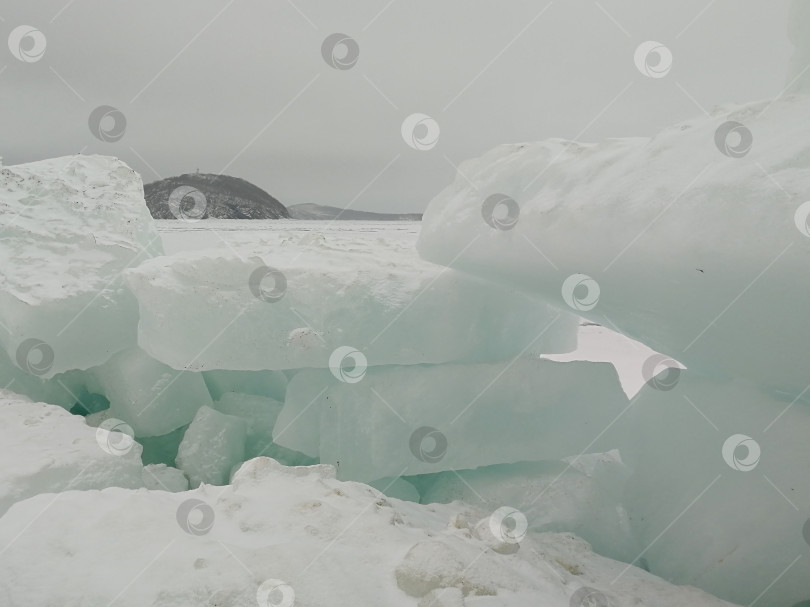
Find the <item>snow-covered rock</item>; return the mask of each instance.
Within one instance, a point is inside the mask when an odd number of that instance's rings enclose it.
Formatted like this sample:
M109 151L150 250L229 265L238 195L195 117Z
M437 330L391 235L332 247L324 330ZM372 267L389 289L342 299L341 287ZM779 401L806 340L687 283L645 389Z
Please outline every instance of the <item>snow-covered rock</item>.
M217 369L252 370L333 367L335 351L344 347L361 354L364 365L431 363L468 360L491 361L508 359L527 349L542 353L568 351L575 347L577 318L567 313L558 314L536 299L420 260L411 247L399 242L377 242L369 238L326 237L311 233L299 238L289 238L265 250L236 246L229 249L188 252L157 258L126 272L126 279L140 304L139 343L143 349L172 368L209 371Z
M14 363L30 374L46 378L71 369L85 369L105 362L111 355L136 343L137 304L120 277L123 270L162 252L160 240L145 204L140 176L121 161L111 157L78 155L1 168L0 173L0 301L0 344Z
M352 383L337 380L328 370L301 370L290 382L284 408L276 422L273 439L279 444L315 457L336 467L340 478L366 481L504 463L558 459L584 451L603 451L621 445L620 432L605 432L629 405L613 367L606 363L576 362L563 363L540 359L522 358L503 363L420 365L369 368L361 380Z
M810 189L810 96L793 96L777 100L717 108L713 113L669 128L650 139L611 140L590 145L558 140L501 146L461 166L457 180L430 202L417 248L426 259L539 295L555 305L611 327L701 372L751 379L797 395L807 386L806 344L810 342L810 327L801 303L810 300L810 281L805 280L810 252L807 194Z
M692 588L676 587L641 570L594 555L586 543L568 534L527 534L512 554L495 553L476 533L477 524L492 514L458 505L424 506L388 499L369 486L336 480L330 467L286 468L267 458L258 458L243 465L227 488L205 486L187 493L139 490L107 489L100 492L65 492L52 505L50 496L34 497L13 507L0 522L0 593L8 605L102 605L167 607L181 605L243 605L321 607L340 605L383 605L394 607L425 605L435 596L446 606L521 607L528 605L570 607L586 593L600 593L610 606L721 607L727 604ZM47 506L47 517L39 516Z
M27 397L0 389L0 462L4 462L0 469L0 514L4 513L12 504L41 493L53 493L75 489L99 489L110 487L138 488L142 486L142 466L140 458L141 447L132 441L130 436L121 432L88 427L82 417L72 415L60 407L48 404L31 402ZM53 500L56 496L48 495L45 500Z

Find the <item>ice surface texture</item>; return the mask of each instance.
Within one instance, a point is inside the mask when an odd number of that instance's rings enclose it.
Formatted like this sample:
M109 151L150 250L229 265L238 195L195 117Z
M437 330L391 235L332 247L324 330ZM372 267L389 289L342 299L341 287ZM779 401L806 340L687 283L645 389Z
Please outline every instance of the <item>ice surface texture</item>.
M648 385L640 392L626 416L634 439L621 453L634 472L623 500L636 534L651 572L677 583L694 585L732 601L748 606L767 588L762 600L768 605L791 606L810 597L810 521L810 476L807 471L810 460L810 411L807 406L773 398L748 380L718 381L687 370L670 390L660 390Z
M611 606L720 607L727 604L692 588L677 587L635 568L623 573L624 565L593 554L586 543L567 534L528 534L505 555L489 533L491 512L460 505L420 506L386 498L369 486L335 480L331 467L286 468L269 459L258 458L243 465L228 488L208 487L185 493L107 489L100 492L67 492L58 497L40 496L16 505L0 521L0 582L5 602L14 605L41 605L81 604L166 607L180 605L254 605L268 586L283 587L270 604L290 606L280 601L282 596L294 596L294 605L384 605L394 607L428 606L431 593L446 605L460 605L461 596L471 605L570 607L573 595L589 587L602 594Z
M585 450L598 451L617 446L620 440L616 434L600 433L629 405L613 367L605 363L576 362L564 363L533 359L519 359L503 363L394 366L369 369L361 380L351 383L336 379L330 371L303 370L289 383L286 404L273 429L276 442L336 466L340 478L365 481L528 460L559 459Z
M501 146L462 165L456 181L430 202L417 248L426 259L541 295L550 302L622 332L703 372L751 379L797 395L807 386L806 352L810 337L804 302L810 301L810 281L805 279L810 255L810 205L804 205L810 186L810 96L795 96L776 101L718 108L709 116L678 124L649 139L612 140L590 145L558 140Z
M104 362L117 351L135 345L138 316L136 301L124 286L120 276L122 270L161 252L162 246L144 202L140 176L118 159L104 156L69 156L0 169L0 213L4 218L0 234L0 343L10 359L28 373L46 378L70 369L84 369Z
M504 360L525 351L560 352L575 348L576 320L572 314L555 312L536 299L420 260L409 243L377 241L372 237L355 238L310 234L302 238L289 238L265 251L238 246L228 250L186 252L151 260L126 273L127 282L137 297L140 307L139 343L149 354L175 369L277 370L328 366L335 349L348 346L361 352L369 365L432 363L466 360L487 361Z
M189 478L190 486L196 487L203 483L218 485L224 485L229 481L231 469L245 461L245 446L247 438L247 422L241 418L225 414L208 407L202 407L197 412L191 424L185 433L177 454L177 465Z
M805 278L810 257L810 170L810 96L791 96L780 100L719 108L710 115L669 128L651 139L617 140L587 145L562 141L502 146L460 167L461 176L428 207L418 247L427 259L543 296L550 303L614 328L687 365L687 371L663 373L650 382L653 365L643 373L647 382L619 423L626 426L622 457L633 472L622 500L642 557L653 572L680 583L692 584L746 605L765 599L769 604L790 606L807 599L810 565L805 557L810 543L808 449L807 345L810 335L804 304L810 300L810 283Z
M90 371L94 392L105 395L110 402L110 414L128 423L139 437L157 436L166 434L190 423L199 407L212 405L212 400L200 373L177 371L155 360L138 348L134 347L118 353L103 365Z

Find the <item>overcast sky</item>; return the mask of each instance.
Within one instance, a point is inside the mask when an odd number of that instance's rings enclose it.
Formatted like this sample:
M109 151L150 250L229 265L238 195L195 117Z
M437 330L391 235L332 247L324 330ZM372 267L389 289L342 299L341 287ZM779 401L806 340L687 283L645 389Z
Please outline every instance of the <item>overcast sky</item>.
M194 170L239 176L252 181L288 205L309 202L376 211L420 211L455 175L454 165L501 143L558 137L592 141L604 138L646 135L726 102L742 102L778 96L783 88L791 49L786 34L788 0L500 0L61 0L1 1L0 30L4 40L25 24L41 31L0 49L0 151L7 165L82 151L119 156L141 173L145 182ZM672 52L671 70L659 79L643 75L634 62L635 49L647 40L658 41ZM438 142L424 150L409 148L400 132L404 120L414 112L429 115L439 127ZM360 56L350 69L335 69L322 58L322 42L333 33L344 33L356 42ZM118 140L112 115L101 124L117 141L100 141L87 123L94 109L104 104L118 109L126 120L126 129ZM340 59L348 49L338 45L335 56Z

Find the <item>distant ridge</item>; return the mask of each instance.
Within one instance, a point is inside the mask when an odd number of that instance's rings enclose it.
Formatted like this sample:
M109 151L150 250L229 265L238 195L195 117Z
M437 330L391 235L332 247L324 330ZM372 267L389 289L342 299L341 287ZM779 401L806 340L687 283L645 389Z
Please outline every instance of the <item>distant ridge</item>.
M380 213L352 210L346 210L335 207L310 203L291 205L288 210L292 219L311 220L356 220L383 221L421 221L423 215L419 213L401 214Z
M223 175L200 173L190 173L153 182L144 186L145 199L152 217L156 219L179 219L177 211L173 212L168 200L174 191L183 185L193 188L204 195L204 203L195 205L195 199L189 194L184 199L181 208L195 214L195 218L238 219L278 219L291 217L288 209L280 202L265 191L244 179Z

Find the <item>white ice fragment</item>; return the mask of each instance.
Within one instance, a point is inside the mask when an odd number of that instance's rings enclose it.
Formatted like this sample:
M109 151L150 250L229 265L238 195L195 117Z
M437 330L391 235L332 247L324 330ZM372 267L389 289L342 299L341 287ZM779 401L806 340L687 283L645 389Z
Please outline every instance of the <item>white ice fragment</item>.
M291 380L285 405L274 429L275 442L336 466L340 478L368 481L384 478L473 468L492 464L557 459L589 449L606 450L622 444L618 432L603 432L628 404L613 367L606 363L578 362L563 363L525 358L501 363L394 366L369 368L361 381L354 383L341 382L328 371L303 369Z
M337 235L325 241L281 243L260 256L241 243L231 249L184 252L155 259L126 272L126 280L138 299L140 308L139 343L149 354L176 369L282 370L310 367L328 368L333 351L348 346L362 352L371 365L505 360L526 351L542 353L568 351L575 347L577 320L572 314L551 312L544 303L511 288L503 288L420 260L409 242L394 241L383 245L367 239Z
M810 560L796 557L807 553L810 534L807 506L810 502L810 476L806 473L810 455L810 411L806 402L774 397L747 380L728 381L702 377L691 371L682 374L673 389L662 390L646 385L638 395L627 415L632 437L621 456L634 471L623 498L638 543L649 548L643 553L651 572L681 584L694 585L739 604L749 605L768 587L768 604L791 606L809 598Z
M618 330L693 369L712 374L749 378L798 395L807 385L806 344L810 342L810 326L801 302L810 300L810 281L804 280L810 255L810 233L806 214L795 220L810 190L810 120L810 96L799 95L745 105L719 107L712 113L666 129L650 139L609 140L592 144L556 140L499 147L461 166L457 180L429 203L417 248L426 259L540 295L551 304ZM510 231L493 228L482 216L483 202L494 192L511 196L520 208L518 221ZM572 275L581 277L573 284L566 282Z
M114 353L135 344L138 314L136 301L123 284L120 272L162 252L162 245L144 200L140 176L117 158L81 154L2 168L0 172L0 325L0 344L14 364L30 374L46 378L71 369L85 369L102 363Z
M233 392L229 392L222 395L220 399L214 403L213 407L221 413L241 418L246 421L247 435L245 447L246 459L261 456L273 456L272 450L272 432L278 416L283 406L281 402L265 397Z
M217 485L227 484L232 469L245 460L245 446L247 438L247 422L241 418L221 413L205 405L198 410L190 426L186 431L178 450L176 464L186 475L192 488L196 487L203 483Z
M200 406L209 406L213 403L200 373L177 371L157 361L137 347L119 353L103 365L91 371L98 391L106 396L110 403L109 414L126 422L134 429L136 436L145 437L164 435L189 423Z

